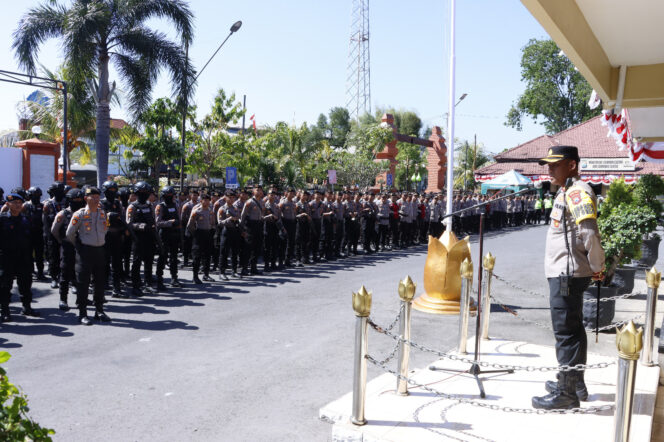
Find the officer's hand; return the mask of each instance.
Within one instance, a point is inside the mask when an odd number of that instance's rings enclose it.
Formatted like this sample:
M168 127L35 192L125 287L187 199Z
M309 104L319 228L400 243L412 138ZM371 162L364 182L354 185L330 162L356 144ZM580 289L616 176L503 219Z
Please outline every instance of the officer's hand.
M604 269L600 271L593 273L592 278L593 281L602 281L604 278L605 274L605 270Z

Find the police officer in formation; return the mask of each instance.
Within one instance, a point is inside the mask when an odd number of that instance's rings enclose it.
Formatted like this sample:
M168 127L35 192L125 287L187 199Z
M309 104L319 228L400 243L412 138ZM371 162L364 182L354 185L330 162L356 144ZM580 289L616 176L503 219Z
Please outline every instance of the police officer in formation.
M215 217L211 205L211 195L204 193L201 196L201 204L194 207L190 215L187 230L193 239L192 245L193 261L193 282L196 284L203 284L198 275L199 275L201 263L203 266L203 281L212 281L210 274L211 256L213 249L213 238L215 222Z
M121 284L123 273L123 237L128 234L127 227L124 217L124 211L121 201L117 199L118 191L118 185L113 181L107 181L102 184L102 190L104 197L101 201L102 208L105 212L108 219L108 229L106 235L106 242L105 246L107 263L107 274L112 275L113 297L125 297Z
M43 235L44 235L49 266L49 275L51 278L51 288L57 288L60 268L60 249L59 245L51 233L51 228L56 216L64 207L65 187L63 183L59 182L54 182L47 191L50 198L43 203Z
M17 283L21 301L23 306L22 315L38 317L39 313L32 308L32 282L33 252L31 243L32 233L32 228L30 220L23 211L24 197L17 193L11 193L5 198L9 209L0 215L0 319L4 322L11 321L9 306L11 298L11 288L15 279Z
M34 260L37 270L37 279L41 280L45 279L44 270L44 248L45 240L44 235L43 212L43 206L41 202L42 190L38 187L30 187L27 192L29 200L23 204L23 209L31 224L31 244Z
M131 276L132 284L132 295L139 297L143 295L143 291L151 292L153 283L152 276L152 267L154 258L157 234L154 210L148 199L152 191L151 185L142 181L133 186L137 198L135 202L130 203L126 213L126 222L130 231L133 232ZM141 265L143 265L144 280L141 279Z
M76 256L75 243L70 242L67 238L66 231L70 223L74 213L84 207L85 203L83 190L75 188L67 191L65 203L66 207L56 215L56 219L51 228L51 232L60 247L60 268L59 291L60 298L59 309L63 311L69 311L68 298L69 287L72 286L75 295L77 292L76 275L75 270Z
M158 203L155 209L156 224L161 242L161 248L157 264L157 289L161 291L166 289L163 279L163 275L166 264L168 262L171 280L170 281L172 287L179 288L181 285L178 279L178 252L181 240L181 229L180 216L175 199L175 189L171 186L167 186L162 191L162 201Z

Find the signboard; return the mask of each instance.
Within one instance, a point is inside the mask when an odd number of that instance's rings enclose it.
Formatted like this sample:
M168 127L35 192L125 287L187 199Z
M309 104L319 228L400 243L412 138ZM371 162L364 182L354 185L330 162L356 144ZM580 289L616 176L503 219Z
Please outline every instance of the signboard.
M56 157L52 155L46 155L32 154L30 157L30 187L39 187L45 193L46 189L54 182L54 174Z
M23 165L23 150L19 148L0 148L0 187L4 189L7 194L11 188L22 187ZM46 194L45 190L43 187L44 194Z
M328 179L330 184L336 184L337 182L336 170L328 170Z
M580 171L635 171L635 164L631 162L629 158L622 157L624 158L582 158L580 162Z
M226 167L226 188L231 189L235 189L239 187L238 179L237 174L237 168L233 167Z
M390 173L386 174L386 179L387 183L386 184L388 188L391 188L393 185L393 174L388 174Z

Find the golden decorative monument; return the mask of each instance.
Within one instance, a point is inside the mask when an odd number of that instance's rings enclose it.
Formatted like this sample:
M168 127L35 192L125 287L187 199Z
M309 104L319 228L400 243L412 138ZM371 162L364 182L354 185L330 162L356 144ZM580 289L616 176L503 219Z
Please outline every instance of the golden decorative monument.
M372 300L372 295L370 291L369 293L363 285L357 293L352 293L352 303L356 316L363 317L368 317L370 313Z
M467 259L472 263L469 239L458 240L453 232L447 230L438 238L429 235L428 252L424 270L424 287L425 293L418 297L413 303L414 308L421 311L439 314L458 314L460 310L461 282L460 266L463 260Z
M652 267L647 273L646 271L646 278L647 286L650 288L658 288L660 284L661 278L661 272L657 272L656 268Z
M416 290L416 286L410 276L407 276L404 280L399 282L398 292L400 299L406 302L410 302L413 298Z
M494 268L496 258L490 252L484 256L483 261L483 266L487 271L492 272Z
M629 321L622 329L618 329L616 336L616 344L620 358L630 360L638 360L642 347L642 342L643 328L636 329L633 322Z

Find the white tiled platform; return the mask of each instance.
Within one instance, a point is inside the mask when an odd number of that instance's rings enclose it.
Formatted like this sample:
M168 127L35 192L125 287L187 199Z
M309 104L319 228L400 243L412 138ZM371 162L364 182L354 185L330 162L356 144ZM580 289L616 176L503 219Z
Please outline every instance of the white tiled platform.
M319 415L321 419L332 423L332 439L336 441L391 441L507 441L606 441L613 440L613 411L582 415L528 414L492 410L441 398L420 388L411 388L410 396L402 397L395 394L396 381L394 375L384 374L367 383L366 426L354 426L349 421L353 395L349 393L320 409ZM410 375L415 381L445 393L452 394L502 407L531 408L531 396L546 394L543 384L547 379L554 379L555 373L517 371L512 374L482 374L487 397L481 400L476 382L472 375L433 371L425 368L412 371ZM650 442L660 367L645 367L638 364L631 438L633 442ZM482 342L482 353L479 360L514 365L557 366L553 348L520 342L492 340ZM607 368L588 370L585 377L590 394L589 401L580 403L582 407L597 406L614 402L617 367L616 363ZM445 359L433 362L436 367L468 369L467 365ZM604 356L588 354L588 364L615 360ZM396 369L396 362L391 361L391 368ZM474 343L470 342L468 348L473 348Z

